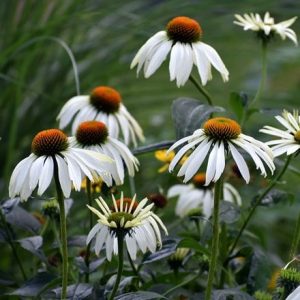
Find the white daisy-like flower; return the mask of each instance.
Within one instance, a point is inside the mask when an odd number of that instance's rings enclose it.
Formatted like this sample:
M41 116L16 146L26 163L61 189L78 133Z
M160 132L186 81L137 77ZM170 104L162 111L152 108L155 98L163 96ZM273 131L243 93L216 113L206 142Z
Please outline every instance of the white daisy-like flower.
M262 33L264 38L269 38L275 33L279 34L284 41L287 37L288 38L293 41L297 45L298 43L296 33L292 29L288 28L296 21L297 17L294 17L288 20L275 24L274 19L270 16L269 12L266 12L263 19L258 13L254 14L252 13L248 14L244 14L243 16L236 14L235 17L238 21L234 21L234 23L244 28L244 30L250 30L255 31L259 33Z
M270 126L265 126L259 131L273 136L280 138L279 139L273 140L266 143L269 147L270 145L275 157L279 156L285 153L288 155L298 152L300 149L300 117L298 111L294 110L293 114L285 110L284 109L282 116L278 116L274 117L279 121L279 123L285 127L285 130L280 129Z
M183 86L189 78L194 64L196 65L201 79L202 85L206 85L207 81L212 79L211 68L211 64L220 73L224 81L228 81L229 77L229 73L223 62L215 49L201 41L203 32L198 22L190 18L181 16L173 19L168 23L166 30L158 32L147 41L138 51L131 64L131 68L137 67L138 74L144 65L144 73L145 79L149 77L159 68L171 51L169 67L170 79L172 81L176 79L177 87Z
M75 136L69 138L70 144L75 147L91 150L100 153L104 154L110 157L114 160L114 164L110 168L111 173L116 185L120 185L124 183L125 169L125 165L128 171L129 176L133 177L135 174L135 170L138 170L139 163L137 159L133 156L131 152L126 145L114 138L109 135L109 131L107 127L103 122L95 121L87 121L80 124L76 132Z
M159 217L151 211L154 204L147 205L148 198L144 198L139 204L135 199L135 195L132 199L128 198L124 198L122 193L121 199L116 201L112 194L113 204L113 208L109 208L103 198L95 199L100 209L100 211L90 206L87 207L99 217L98 222L91 230L88 235L86 243L89 244L94 237L96 237L95 244L95 252L98 256L105 243L106 252L106 256L109 261L111 260L113 254L117 256L118 252L117 234L122 234L124 238L130 257L135 261L137 253L139 249L144 253L148 250L153 253L157 250L157 246L161 247L161 237L160 228L162 228L166 235L169 233Z
M205 185L206 178L205 173L197 173L193 178L191 184L178 184L171 187L168 191L168 198L176 197L178 196L177 204L175 209L175 213L182 218L186 216L193 210L197 209L201 210L205 218L208 219L212 214L214 199L214 190L212 185L206 186ZM240 195L236 189L232 185L228 183L224 183L223 188L223 200L234 203L240 206L242 204Z
M93 182L95 177L101 177L108 185L112 185L111 168L109 163L114 161L106 155L87 150L71 147L69 143L68 138L61 130L55 129L50 129L39 132L34 138L32 142L32 152L29 156L18 163L12 174L9 185L9 197L20 195L21 200L27 200L38 185L38 195L42 195L49 186L55 173L57 172L60 185L63 193L66 198L70 196L72 183L76 191L80 191L82 179L86 176Z
M273 155L271 149L265 144L251 137L241 133L241 128L237 122L228 118L222 117L218 117L210 119L204 123L203 128L197 130L191 135L183 138L172 145L168 151L171 151L187 142L187 145L183 146L176 154L169 167L171 173L184 154L192 150L192 152L183 164L180 169L177 176L185 176L183 181L187 182L194 176L205 160L206 156L208 156L205 185L215 182L219 179L224 171L226 158L224 154L231 154L244 180L248 183L250 179L250 175L249 170L244 158L237 149L237 147L241 148L250 155L256 166L265 177L267 174L263 161L270 170L272 174L275 169L273 161Z
M80 123L86 121L97 120L105 123L109 129L110 135L115 138L119 138L119 134L121 131L126 145L133 143L135 147L137 144L137 140L144 141L143 131L137 122L128 111L122 102L121 96L118 91L110 87L104 86L99 86L92 90L91 95L82 95L71 98L62 108L57 118L59 121L59 127L62 129L72 122L72 134L74 135Z

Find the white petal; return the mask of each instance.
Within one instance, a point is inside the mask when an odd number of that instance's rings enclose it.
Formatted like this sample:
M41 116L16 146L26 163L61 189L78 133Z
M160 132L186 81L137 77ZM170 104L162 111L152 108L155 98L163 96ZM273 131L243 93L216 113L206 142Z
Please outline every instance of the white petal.
M86 245L88 245L90 242L98 232L100 230L101 226L98 222L90 231L87 237L86 241Z
M42 168L40 172L38 192L38 195L42 195L46 189L47 189L51 182L53 175L54 165L53 158L51 157L47 157Z

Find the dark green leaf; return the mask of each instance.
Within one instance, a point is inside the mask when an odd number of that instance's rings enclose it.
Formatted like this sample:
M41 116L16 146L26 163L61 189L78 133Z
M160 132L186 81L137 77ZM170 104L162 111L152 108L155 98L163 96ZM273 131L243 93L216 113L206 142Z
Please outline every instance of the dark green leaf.
M212 296L212 300L225 300L229 299L236 300L254 300L254 298L248 294L240 290L236 289L225 289L221 290L214 290ZM230 296L232 297L229 297Z
M80 284L74 284L67 287L67 298L65 299L74 300L80 300L90 296L93 292L93 286L90 284L82 283L78 283ZM48 293L43 295L43 299L60 299L61 297L61 288L57 288Z
M102 258L91 261L89 265L89 269L87 268L86 263L83 257L79 256L80 257L76 257L74 262L77 266L79 269L81 273L91 273L95 271L100 266L101 266L106 259L107 258Z
M234 92L233 92L230 94L229 103L231 109L234 113L239 121L241 121L243 116L244 110L244 108L247 102L247 97L246 95L241 93L241 94Z
M8 200L2 205L2 209L5 216L7 222L12 225L28 231L32 233L37 234L41 228L41 224L39 222L36 218L21 207L17 205L19 201L18 199L11 199L13 200Z
M143 262L143 264L146 264L151 263L155 261L158 261L167 257L174 253L176 250L178 242L178 240L172 239L167 239L163 241L163 244L161 249L154 253L149 255Z
M40 259L45 262L47 261L46 256L45 258L44 252L40 249L43 244L43 238L40 236L35 236L31 237L18 240L18 243L19 241L21 247L27 250L35 255Z
M240 215L240 210L238 206L230 202L226 201L221 201L220 206L220 212L219 216L220 218L220 222L225 222L223 223L230 224L235 222L239 219Z
M46 285L54 279L55 277L51 274L45 272L41 272L31 279L25 282L25 284L16 290L10 293L10 295L14 295L26 297L33 297L37 296L40 291Z
M220 107L216 107L204 104L200 101L196 99L183 97L177 99L173 101L172 106L172 116L175 127L177 140L188 135L192 134L195 130L200 128L203 122L209 117L211 113L216 112L224 111L224 109Z
M173 145L175 141L165 141L161 142L145 146L134 149L133 149L132 153L135 155L144 154L144 153L153 152L157 150L167 149Z
M153 292L143 291L138 291L140 292L127 293L119 296L114 299L117 300L144 300L161 299L169 299L159 294Z
M288 202L290 203L293 199L294 198L293 194L289 193L288 192L276 189L273 189L263 198L260 205L263 206L272 206L279 203ZM257 198L254 198L253 203L255 203Z
M191 238L181 240L178 244L178 248L181 247L188 248L200 253L202 253L208 255L209 255L209 251L204 247L197 241Z

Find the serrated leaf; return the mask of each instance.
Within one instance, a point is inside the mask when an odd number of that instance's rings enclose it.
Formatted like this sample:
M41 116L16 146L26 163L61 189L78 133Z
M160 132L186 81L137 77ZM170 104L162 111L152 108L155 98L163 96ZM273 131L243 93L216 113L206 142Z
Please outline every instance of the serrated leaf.
M230 299L235 300L253 300L254 298L248 294L240 290L236 289L224 289L222 290L214 290L212 294L212 300L225 300L229 299L229 296L231 296Z
M13 200L8 200L3 203L2 205L2 209L5 216L7 222L12 225L28 231L32 233L36 234L40 231L41 226L40 222L32 215L26 211L26 210L19 206L18 207L19 200L17 199L11 199Z
M238 206L230 202L226 201L221 201L220 206L220 212L219 214L220 222L223 222L227 224L231 224L235 222L239 219L240 215L240 210Z
M50 282L56 277L52 275L52 274L44 272L40 272L42 273L39 273L34 277L24 283L24 285L9 294L10 295L14 295L26 297L36 297L43 288L46 285Z
M163 244L161 249L154 253L149 255L143 262L143 264L146 264L151 263L155 261L158 261L165 258L169 256L175 252L177 247L178 241L177 239L167 239L163 241Z
M131 150L134 155L144 154L143 153L153 152L157 150L167 149L173 145L175 141L164 141L157 143L141 147Z
M93 292L93 286L90 284L82 283L78 283L80 284L74 284L67 287L67 295L66 299L78 300L85 299L85 298L90 296ZM43 295L43 299L60 299L61 297L61 293L62 287L54 289L50 292L49 292L45 295Z
M115 300L144 300L161 299L169 299L157 293L145 291L140 291L138 292L128 293L115 297Z
M233 92L231 94L230 92L229 104L231 109L236 116L239 121L241 121L244 113L244 108L247 103L247 97L245 94Z
M178 243L178 248L181 247L188 248L193 250L197 252L205 254L209 256L210 255L208 249L207 249L203 246L197 241L191 238L187 238L182 240Z
M18 243L19 241L21 247L32 253L36 256L41 260L45 262L47 261L46 257L45 257L44 253L40 248L42 247L43 243L43 238L40 236L34 236L32 237L26 238L18 240Z

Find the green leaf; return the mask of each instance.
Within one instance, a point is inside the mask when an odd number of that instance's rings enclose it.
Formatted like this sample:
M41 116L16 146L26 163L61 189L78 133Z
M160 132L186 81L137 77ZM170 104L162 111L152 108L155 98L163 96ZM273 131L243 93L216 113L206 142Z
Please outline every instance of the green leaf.
M253 300L253 297L246 293L240 290L236 289L224 289L220 290L214 290L212 296L212 300L225 300L229 299L236 300ZM230 296L232 297L229 297Z
M144 300L161 299L169 299L157 293L145 291L138 291L140 292L127 293L119 296L114 299L117 300Z
M32 253L36 256L41 260L45 262L47 262L47 258L46 258L44 253L43 250L39 249L42 247L43 243L43 238L40 236L35 236L31 237L18 240L18 243L19 241L21 247Z
M220 222L223 222L227 224L231 224L235 222L239 219L240 215L240 210L238 206L230 202L226 201L221 201L220 206L220 212L219 216L220 218Z
M205 254L209 256L210 255L208 249L207 249L203 246L196 240L191 238L187 238L185 239L184 239L179 242L177 247L179 248L180 247L188 248L196 251L196 252Z
M171 111L172 109L172 116L175 127L177 139L190 135L197 129L201 127L203 122L214 112L219 112L224 111L224 108L212 106L203 103L199 100L191 98L182 97L173 101Z
M46 285L54 279L55 277L51 274L44 272L40 272L42 273L39 273L34 277L24 283L24 285L9 294L10 295L14 295L26 297L36 297L43 288Z
M245 94L240 94L235 92L231 92L233 93L230 93L229 104L231 109L234 113L239 121L241 121L243 117L245 104ZM244 97L240 96L243 95L244 95Z
M84 299L90 296L93 292L93 286L90 284L82 283L78 283L80 284L74 284L67 287L67 300L80 299ZM60 299L61 297L61 287L59 288L54 289L46 294L43 295L43 299Z
M273 189L263 198L260 204L262 206L271 206L276 205L276 204L285 202L285 203L289 202L290 203L293 201L294 197L294 195L285 191L276 189ZM257 197L256 196L252 202L253 203L255 203L258 196Z
M154 253L149 255L143 262L143 264L146 264L151 263L155 261L158 261L167 257L174 253L176 250L178 242L178 240L172 239L168 239L163 241L163 244L161 249Z

